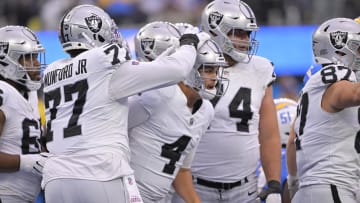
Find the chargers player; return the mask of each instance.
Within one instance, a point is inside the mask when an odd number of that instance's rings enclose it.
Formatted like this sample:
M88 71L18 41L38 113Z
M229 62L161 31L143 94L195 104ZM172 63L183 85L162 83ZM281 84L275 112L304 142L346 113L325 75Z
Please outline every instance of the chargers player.
M214 109L208 99L220 94L216 88L216 83L222 83L219 69L226 65L225 61L220 50L214 41L208 39L198 50L197 56L193 71L189 74L185 80L180 82L176 85L145 92L138 96L132 97L129 101L130 108L129 113L129 134L131 153L131 166L134 170L136 181L143 199L145 203L168 203L169 199L168 194L173 186L176 192L187 202L201 202L193 187L190 166L197 145L202 135L209 125L214 115ZM152 22L140 29L135 38L136 56L142 61L150 61L154 60L173 46L177 47L180 33L173 24L166 22Z
M193 34L185 34L180 37L180 48L172 55L160 57L152 62L139 62L130 60L127 44L119 32L114 22L107 13L98 7L91 5L78 5L65 14L60 23L59 38L64 51L70 54L71 58L61 59L50 64L44 71L44 101L46 110L47 134L47 148L55 155L49 159L44 167L42 186L45 190L45 200L52 203L63 202L72 203L85 202L89 203L94 202L142 202L141 198L138 193L130 163L130 151L128 141L128 97L147 90L174 84L185 78L192 69L196 58L196 48L205 42L209 38L205 33ZM87 193L79 192L79 187Z

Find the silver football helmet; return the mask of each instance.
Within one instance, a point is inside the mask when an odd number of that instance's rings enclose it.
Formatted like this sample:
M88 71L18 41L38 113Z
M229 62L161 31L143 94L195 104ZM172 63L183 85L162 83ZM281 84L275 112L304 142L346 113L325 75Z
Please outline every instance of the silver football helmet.
M40 76L40 70L45 64L45 49L38 39L34 32L26 27L20 26L5 26L0 29L0 75L5 78L15 82L25 87L27 91L37 90L41 87ZM31 79L30 74L35 74L36 79Z
M312 37L312 47L314 56L316 63L322 64L331 63L338 63L346 66L352 69L353 71L358 72L360 71L360 24L352 19L344 18L333 18L321 24L313 34Z
M277 118L279 129L281 139L281 143L286 146L290 132L291 126L296 116L297 106L297 105L296 101L286 98L277 98L279 99L274 99L275 107L276 105L277 114Z
M135 38L135 50L136 56L139 61L151 61L158 57L162 53L168 48L172 46L177 47L179 46L180 33L176 27L172 23L160 21L156 21L146 25L139 30Z
M197 90L202 98L210 100L217 96L222 96L226 91L229 84L229 79L224 77L224 70L228 65L225 60L221 51L221 50L214 40L208 40L202 46L198 48L197 55L194 67L190 73L185 80L184 83L193 88ZM216 75L213 79L202 75L201 73L206 73L212 69L212 68L216 68ZM208 87L206 84L206 80L214 81L214 86Z
M230 56L234 60L238 62L250 62L251 58L257 51L258 43L255 39L258 28L255 16L252 10L245 2L238 0L215 0L208 4L202 12L200 29L210 34L213 39L218 43L224 53ZM240 30L245 31L249 36L249 41L245 40L232 40L235 33Z
M64 51L68 52L72 50L87 50L92 48L101 46L108 43L117 43L128 49L126 41L122 36L117 27L115 23L105 11L100 8L93 5L80 5L73 8L67 13L63 17L60 24L59 38L62 45Z

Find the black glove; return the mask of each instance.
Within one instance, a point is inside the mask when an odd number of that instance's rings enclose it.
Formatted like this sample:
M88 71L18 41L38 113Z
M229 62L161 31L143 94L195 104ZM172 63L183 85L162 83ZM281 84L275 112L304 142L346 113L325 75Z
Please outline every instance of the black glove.
M192 34L188 33L189 34L183 34L180 39L180 46L185 45L191 45L195 47L197 50L197 46L199 42L199 39L197 35L196 34Z
M281 186L279 181L272 180L268 182L268 188L265 190L264 190L258 195L261 200L266 202L267 197L270 195L275 196L270 199L277 199L275 200L276 202L280 197L280 203L281 201ZM271 201L273 202L275 201L273 200Z

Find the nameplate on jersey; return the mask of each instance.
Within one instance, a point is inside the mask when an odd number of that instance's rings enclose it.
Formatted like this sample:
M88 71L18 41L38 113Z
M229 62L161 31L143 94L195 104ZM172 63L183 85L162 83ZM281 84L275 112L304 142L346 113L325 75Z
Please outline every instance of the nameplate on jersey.
M77 64L77 66L78 67L74 68L74 63L72 63L68 64L61 68L50 71L45 74L43 79L44 83L44 86L48 86L56 84L59 81L65 80L77 75L86 74L87 72L86 66L87 64L87 60L85 59L80 59Z

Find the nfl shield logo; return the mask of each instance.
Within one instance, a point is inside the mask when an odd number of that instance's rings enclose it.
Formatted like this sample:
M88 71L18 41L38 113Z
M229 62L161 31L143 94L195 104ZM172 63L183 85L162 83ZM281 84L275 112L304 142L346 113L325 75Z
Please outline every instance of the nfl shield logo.
M211 29L214 29L219 25L223 18L223 15L217 12L212 12L214 13L210 13L208 20L209 25Z
M133 179L130 177L128 177L128 183L129 185L133 185Z
M338 32L334 32L330 33L330 39L333 46L337 49L341 49L346 45L347 39L347 34L349 33L345 32L337 31Z
M89 17L87 17L86 16L85 21L88 27L91 31L95 33L99 32L102 26L102 21L100 17L94 14Z
M144 38L146 39L141 39L141 47L142 51L146 54L144 55L149 55L152 51L154 47L154 42L155 40L151 38Z

